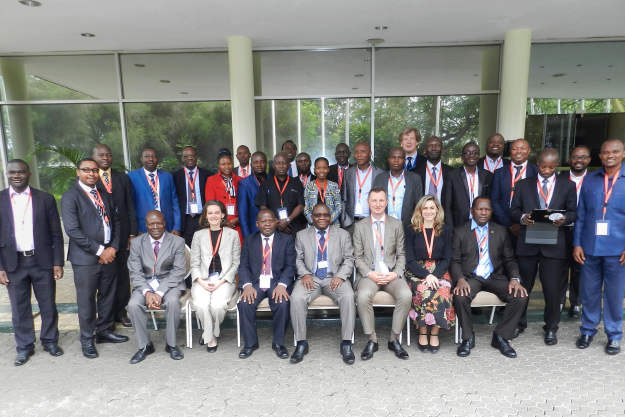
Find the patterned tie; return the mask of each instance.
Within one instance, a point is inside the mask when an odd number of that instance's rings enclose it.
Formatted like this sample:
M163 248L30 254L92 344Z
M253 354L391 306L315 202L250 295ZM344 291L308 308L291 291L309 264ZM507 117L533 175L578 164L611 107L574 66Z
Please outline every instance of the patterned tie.
M339 167L339 180L338 182L339 190L341 189L344 173L345 169L343 167Z
M108 172L103 172L103 177L105 182L107 186L110 186L110 181L109 177Z
M263 239L266 241L264 251L265 253L269 253L265 259L263 274L264 275L272 275L272 271L271 258L272 258L271 247L269 243L269 237L268 239L267 237ZM261 288L261 290L265 291L269 288Z
M160 251L160 243L159 241L155 241L154 244L154 253L157 259Z
M406 164L406 170L409 170L413 168L412 165L412 161L413 157L409 156L408 155L407 160L408 160Z
M243 178L247 177L247 175L246 168L242 167L242 176Z
M374 244L375 248L375 252L374 267L373 266L374 271L380 273L382 272L379 265L381 263L378 261L383 261L383 257L381 249L381 245L376 237ZM376 229L380 237L383 238L381 227L381 225L382 221L377 220L379 221L375 221Z
M156 187L155 178L155 174L153 173L149 173L150 180L154 188L150 187L153 198L153 202L155 210L156 209L158 209L158 201L156 192L154 190Z
M325 240L325 231L321 231L317 233L319 233L320 237L319 242L319 246L324 249L322 253L318 248L317 253L317 263L327 259L327 248L328 247L324 248ZM322 279L326 278L327 274L327 268L317 268L316 276Z
M103 220L105 219L105 214L103 208L98 204L96 204L96 208L98 212L100 219ZM97 192L96 189L92 189L90 192L93 197L95 201L99 201L99 197Z
M433 167L432 170L432 176L433 182L432 179L429 186L428 195L432 195L437 196L437 187L435 183L436 181L437 183L436 171L436 167Z
M549 181L548 179L543 179L543 183L542 187L543 193L545 197L548 197L548 190L547 185ZM545 209L547 208L547 204L543 195L539 195L540 205L541 205L541 209Z
M196 215L191 212L191 205L193 204L197 204L196 198L193 195L192 191L191 186L187 186L187 203L188 201L187 211L190 215L191 217L195 217ZM190 182L195 185L194 172L195 171L189 171Z

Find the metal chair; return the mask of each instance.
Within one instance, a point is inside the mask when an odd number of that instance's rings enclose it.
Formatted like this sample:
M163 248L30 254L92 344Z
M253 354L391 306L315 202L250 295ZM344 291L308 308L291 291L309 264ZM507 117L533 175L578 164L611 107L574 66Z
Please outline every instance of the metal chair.
M476 296L472 302L470 307L492 307L490 316L489 321L489 325L493 325L492 324L494 317L496 307L505 306L506 302L501 301L495 294L485 291L480 291ZM458 316L457 318L455 328L455 342L457 345L460 341L461 334L461 330Z

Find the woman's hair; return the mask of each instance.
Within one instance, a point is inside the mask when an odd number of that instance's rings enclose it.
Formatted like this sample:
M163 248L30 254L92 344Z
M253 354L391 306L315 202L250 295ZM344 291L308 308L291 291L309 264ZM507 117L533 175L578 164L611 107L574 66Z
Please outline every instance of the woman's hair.
M416 206L411 219L411 225L413 230L417 233L422 232L422 228L424 224L424 220L422 214L423 208L428 201L433 201L436 206L438 211L434 220L433 225L434 232L436 237L440 236L443 228L444 216L444 212L442 207L437 197L433 195L426 195L421 198Z
M226 213L226 209L224 205L221 201L215 200L210 200L205 203L201 214L198 222L200 228L204 229L205 228L209 228L209 223L207 219L207 208L210 206L218 206L222 214L225 215ZM225 220L226 216L223 216L221 222L221 226L223 227Z
M321 161L325 161L328 166L330 165L328 159L324 157L319 157L315 160L314 165L315 167L317 163Z
M222 154L218 154L217 159L218 164L220 160L224 158L228 158L232 163L232 156L230 154L224 153L220 153Z

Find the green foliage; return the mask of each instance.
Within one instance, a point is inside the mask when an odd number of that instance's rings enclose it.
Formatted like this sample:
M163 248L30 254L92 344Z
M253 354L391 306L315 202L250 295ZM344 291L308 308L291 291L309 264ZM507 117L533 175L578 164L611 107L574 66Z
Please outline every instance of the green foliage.
M40 169L41 174L41 178L50 183L50 187L44 190L56 195L60 195L72 187L76 179L76 175L77 165L80 160L85 157L83 153L74 148L59 146L48 146L36 145L29 155L29 158L35 155L39 155L45 152L50 154L48 157L48 163Z

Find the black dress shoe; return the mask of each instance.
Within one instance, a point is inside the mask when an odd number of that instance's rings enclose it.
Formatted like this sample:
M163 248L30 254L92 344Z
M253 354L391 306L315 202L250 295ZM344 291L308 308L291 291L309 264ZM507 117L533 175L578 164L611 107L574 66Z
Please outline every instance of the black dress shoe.
M340 352L343 358L344 363L352 365L355 361L355 356L352 349L352 344L350 343L341 343L340 350Z
M520 334L524 332L526 330L523 328L517 327L515 330L514 334L514 338L518 338Z
M253 352L259 348L259 344L257 343L250 347L245 347L241 350L239 354L239 358L244 359L250 357L253 353Z
M372 359L374 352L378 352L378 343L371 340L369 340L366 345L361 354L361 359L366 361Z
M585 335L582 334L576 341L576 347L580 349L584 349L588 348L593 339L593 336Z
M457 355L460 357L466 357L470 355L471 349L475 347L475 334L473 334L469 339L463 340L457 350Z
M51 356L61 356L65 353L64 352L58 345L59 344L56 344L52 345L48 345L43 347L44 351L49 352Z
M124 327L128 328L132 327L132 325L131 321L128 317L124 317L117 320L115 321L119 323Z
M405 351L398 340L394 340L393 342L389 341L388 344L388 349L394 352L396 356L397 357L401 359L406 360L409 358L409 354Z
M215 353L217 351L218 345L216 344L217 345L210 347L212 346L207 346L207 352L210 353Z
M609 340L605 348L605 353L609 355L615 355L619 353L620 353L620 342L616 340Z
M421 344L418 340L417 344L418 348L421 352L426 353L429 351L429 344ZM425 336L427 337L427 333Z
M569 317L574 318L579 318L581 315L581 310L580 306L571 306L568 313Z
M308 354L309 352L308 344L306 343L298 342L298 343L293 354L291 355L290 362L291 363L295 364L301 362L303 359L304 355Z
M202 335L199 339L198 343L200 344L198 345L204 345L205 343L204 338L203 340L203 336Z
M284 345L279 345L274 342L272 342L272 348L280 359L285 359L289 357L288 351Z
M495 333L493 333L493 337L491 342L491 346L499 350L501 354L509 358L516 358L517 356L516 352L510 345L508 341Z
M15 367L16 366L20 366L26 364L29 360L30 356L34 355L35 351L29 351L25 352L19 352L14 362Z
M91 359L96 358L99 356L99 355L95 346L92 342L82 343L82 350L83 356L84 356Z
M126 336L120 335L110 332L105 334L100 334L96 336L95 342L99 344L104 343L123 343L128 341L130 339Z
M544 343L549 346L552 346L557 344L558 342L557 335L556 337L556 332L551 331L547 331L544 338Z
M141 349L138 350L133 356L130 361L130 364L136 364L142 361L149 355L155 352L154 344L151 342Z
M180 349L176 346L172 346L166 345L165 352L170 353L170 357L174 360L182 360L184 357L184 355Z

